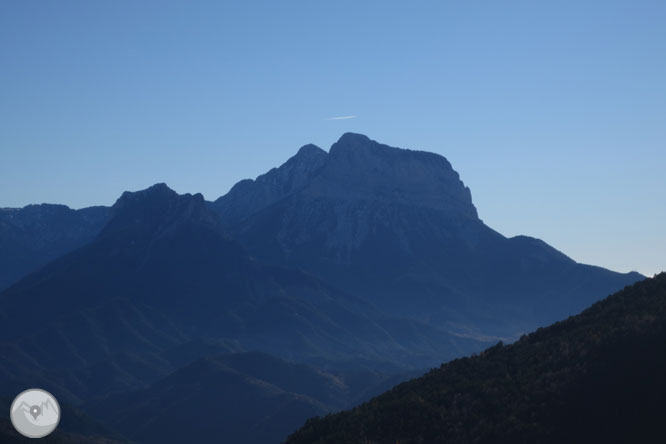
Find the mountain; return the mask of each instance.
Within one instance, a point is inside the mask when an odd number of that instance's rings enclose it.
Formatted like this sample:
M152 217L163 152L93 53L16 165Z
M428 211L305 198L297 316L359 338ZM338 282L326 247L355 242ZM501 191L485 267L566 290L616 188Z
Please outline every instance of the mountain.
M0 208L0 291L29 273L38 269L52 260L81 246L92 240L106 223L109 211L107 207L91 207L78 210L73 210L63 205L40 204L42 205L31 205L21 208Z
M620 274L597 267L579 264L540 240L524 236L506 238L484 224L472 202L471 193L445 158L433 153L388 147L359 134L346 133L332 146L328 154L313 146L305 146L282 166L252 180L242 181L210 206L221 215L228 232L261 261L306 271L395 315L408 316L461 335L479 338L498 337L516 337L521 333L578 312L595 301L643 277L639 273Z
M580 314L533 333L508 346L499 344L477 355L452 361L418 379L406 382L352 410L309 421L286 441L290 444L311 443L470 443L644 442L649 443L664 442L663 418L666 413L666 346L666 272L653 278L637 283L595 304Z
M481 347L479 343L414 321L388 316L374 307L300 272L261 264L250 257L241 246L227 237L216 213L210 210L200 195L179 195L162 183L144 191L123 194L113 206L109 221L93 241L54 261L0 294L0 391L10 393L26 385L46 387L60 399L76 402L125 390L142 388L188 363L186 348L196 340L208 340L224 352L260 350L284 358L305 361L343 361L362 357L377 362L390 362L409 367L425 367L435 359L450 358ZM189 359L200 357L195 350Z
M568 313L639 277L578 264L540 240L524 237L506 238L482 224L468 190L445 158L429 153L391 148L356 134L345 134L328 153L310 144L285 164L252 181L243 181L216 202L206 202L200 194L179 194L162 184L122 195L110 209L99 209L99 227L76 247L24 276L0 293L0 395L13 396L27 387L43 387L65 404L77 405L133 440L151 441L151 432L175 443L184 426L174 429L175 412L187 416L203 440L207 424L228 429L228 440L248 435L259 442L278 441L307 417L347 408L436 363L479 351L498 336L510 336ZM94 439L105 436L83 424L61 432ZM57 229L64 233L77 232L75 217ZM225 418L205 419L210 410L222 411Z

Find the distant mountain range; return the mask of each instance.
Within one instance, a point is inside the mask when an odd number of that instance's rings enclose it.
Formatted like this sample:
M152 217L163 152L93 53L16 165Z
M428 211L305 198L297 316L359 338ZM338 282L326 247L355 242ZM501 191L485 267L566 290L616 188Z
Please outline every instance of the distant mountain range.
M638 442L645 443L662 442L666 436L663 426L666 390L666 272L625 289L594 305L580 314L533 333L508 346L500 344L477 355L452 361L418 379L406 382L352 410L309 421L287 440L287 444L326 443L484 443Z
M92 207L79 210L73 210L63 205L40 204L42 205L30 205L23 208L0 208L0 291L24 276L51 261L91 241L98 233L108 220L108 207Z
M0 247L0 264L16 264L0 274L7 286L0 294L0 395L13 396L27 387L44 387L64 403L88 406L114 433L141 442L177 442L171 413L155 414L161 404L190 409L188 415L205 430L205 416L199 417L195 406L222 402L231 392L238 409L228 413L233 420L214 422L215 431L228 430L228 442L252 435L256 442L277 442L309 416L333 411L367 399L423 368L481 350L501 337L516 338L521 333L576 312L612 292L643 277L637 273L622 274L577 263L538 239L519 237L507 239L480 221L469 192L447 160L437 154L387 147L358 134L345 134L328 152L308 144L284 164L253 180L242 181L215 202L206 202L200 194L179 195L164 184L123 194L111 208L99 207L77 210L47 205L0 210ZM161 424L165 433L150 435L150 424Z

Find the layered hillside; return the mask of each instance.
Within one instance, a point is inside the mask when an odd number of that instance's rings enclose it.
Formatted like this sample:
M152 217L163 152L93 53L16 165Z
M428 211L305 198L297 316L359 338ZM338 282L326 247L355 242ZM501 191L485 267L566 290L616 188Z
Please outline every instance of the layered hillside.
M342 378L301 364L293 364L262 353L242 353L238 354L212 356L197 360L143 390L129 392L88 403L86 410L93 413L111 427L134 441L145 443L184 442L204 442L217 441L233 444L261 444L281 441L308 417L340 409L348 405L349 389Z

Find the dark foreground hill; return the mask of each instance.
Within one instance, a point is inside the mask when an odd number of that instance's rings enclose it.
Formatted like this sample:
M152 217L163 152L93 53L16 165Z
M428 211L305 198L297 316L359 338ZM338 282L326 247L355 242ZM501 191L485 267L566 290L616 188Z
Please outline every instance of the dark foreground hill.
M469 190L447 159L435 153L394 148L374 141L363 135L346 133L327 152L312 145L306 145L284 164L252 180L241 181L211 206L221 215L230 232L256 257L265 262L306 270L327 282L381 307L390 313L410 316L464 335L512 337L577 313L597 300L642 278L638 273L622 274L576 262L540 240L523 236L506 238L489 227L479 218Z
M666 394L666 274L662 273L625 289L592 306L581 314L537 331L508 346L499 344L476 356L452 361L420 378L401 384L380 396L350 411L310 420L286 441L290 444L315 443L503 443L628 442L654 443L665 442Z

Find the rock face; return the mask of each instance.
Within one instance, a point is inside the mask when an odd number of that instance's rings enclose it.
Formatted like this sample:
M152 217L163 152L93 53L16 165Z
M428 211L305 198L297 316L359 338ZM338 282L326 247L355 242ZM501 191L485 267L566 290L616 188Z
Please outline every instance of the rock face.
M93 239L108 220L109 207L92 207L79 210L73 210L63 205L40 204L42 205L30 205L23 208L0 208L0 290L4 289L22 277L60 256L81 246Z
M437 154L389 147L362 135L347 133L331 147L328 155L318 151L316 156L302 156L300 152L281 167L270 171L253 182L243 181L214 204L230 232L256 257L264 261L305 270L340 288L373 303L392 314L408 315L465 334L484 336L511 336L577 312L607 294L641 278L637 273L624 275L599 268L578 264L542 241L522 236L508 239L486 226L478 217L468 189L445 158ZM248 198L250 196L272 196L268 199Z

